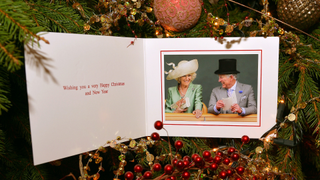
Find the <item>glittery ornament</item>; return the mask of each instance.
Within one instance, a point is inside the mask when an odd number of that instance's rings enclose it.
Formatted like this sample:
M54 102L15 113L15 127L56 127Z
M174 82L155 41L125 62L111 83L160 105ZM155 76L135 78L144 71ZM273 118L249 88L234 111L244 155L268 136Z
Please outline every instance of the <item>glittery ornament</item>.
M146 156L147 161L153 161L154 159L154 155L153 155L149 153L148 155L147 153L147 158Z
M295 114L291 113L288 115L288 120L291 121L295 121L296 117Z
M135 140L131 140L129 144L129 147L134 148L136 145L137 144Z
M153 9L150 7L146 7L146 11L147 13L151 13Z
M127 9L121 4L118 5L119 12L122 16L123 15L127 14Z
M86 23L84 25L84 30L86 31L90 30L90 25Z
M179 32L184 31L193 27L198 21L200 17L201 13L201 2L198 0L173 0L175 1L169 0L155 0L154 3L154 13L156 17L160 22L161 24L166 30Z
M133 22L135 21L135 16L133 15L129 15L128 17L128 21Z
M255 151L257 154L261 154L263 152L263 148L259 146L255 149Z
M221 28L219 31L219 35L222 35L224 32Z
M225 32L228 33L234 32L233 31L233 26L231 25L227 25L226 28Z
M277 4L277 12L279 19L297 28L302 29L307 29L316 23L317 21L320 17L320 0L279 0Z

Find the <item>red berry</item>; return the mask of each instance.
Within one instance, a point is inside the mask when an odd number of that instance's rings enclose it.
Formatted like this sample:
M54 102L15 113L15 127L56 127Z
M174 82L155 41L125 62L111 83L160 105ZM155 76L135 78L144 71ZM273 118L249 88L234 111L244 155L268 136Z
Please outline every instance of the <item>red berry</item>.
M151 179L152 177L152 172L150 171L146 171L143 176L145 179Z
M226 171L228 177L232 176L233 172L233 171L229 169L227 170Z
M241 139L242 142L246 144L249 143L250 139L247 135L243 135Z
M203 153L203 158L206 159L210 158L211 156L211 152L207 150L206 149Z
M231 154L235 152L237 150L233 147L230 147L228 150L228 154Z
M160 138L159 134L155 132L151 134L151 139L156 141L157 140L161 139Z
M138 164L134 166L134 172L139 173L143 171L143 167L139 164Z
M227 175L226 171L222 170L224 171L220 171L219 176L220 178L224 179L228 176Z
M209 165L209 168L212 170L216 170L218 168L218 164L214 163L213 163Z
M157 163L156 162L153 166L153 170L156 171L160 171L162 167L161 164Z
M237 161L240 157L239 154L235 153L234 152L231 156L231 158L233 161Z
M164 170L165 174L172 174L174 169L172 165L168 164L164 167Z
M220 151L218 151L217 150L216 155L221 156L224 154Z
M182 160L178 160L176 164L176 168L180 171L183 170L184 166L184 161Z
M230 159L229 158L225 158L223 161L224 164L228 165L230 163Z
M183 142L181 140L177 140L175 143L175 146L177 150L181 149L183 146Z
M160 130L163 128L163 123L160 121L156 121L154 124L155 129Z
M236 168L237 173L241 175L244 171L244 168L240 166Z
M129 171L125 173L125 178L128 180L133 180L134 178L134 174L130 171Z
M190 178L190 173L187 171L186 171L181 174L182 178L186 180Z
M219 156L215 156L214 158L214 162L218 164L222 161L222 158Z

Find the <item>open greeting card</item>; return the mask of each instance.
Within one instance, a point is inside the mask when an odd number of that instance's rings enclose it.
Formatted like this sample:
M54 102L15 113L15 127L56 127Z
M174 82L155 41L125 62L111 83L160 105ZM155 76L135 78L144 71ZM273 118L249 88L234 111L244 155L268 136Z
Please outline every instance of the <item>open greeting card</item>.
M166 130L157 131L154 127L154 122L158 120L162 121L170 136L240 138L245 134L252 138L258 138L275 124L277 101L277 92L279 39L277 37L227 38L215 40L214 38L136 39L130 38L53 33L47 33L43 35L51 44L40 43L40 47L36 44L26 45L25 50L27 83L34 163L36 165L97 149L107 141L114 139L118 136L126 138L137 138L150 135L156 131L162 136L167 136ZM218 75L214 73L219 67L219 59L236 59L236 67L238 71L237 81L251 86L254 93L253 97L256 104L256 112L243 116L236 114L224 114L214 115L208 111L211 94L214 88L221 86ZM194 59L198 61L197 77L191 83L202 86L202 116L197 118L191 113L166 113L166 100L168 96L168 88L178 86L178 82L174 80L166 80L167 72L174 69L183 59L189 61ZM241 89L237 93L244 94L245 89ZM189 106L194 103L190 97ZM239 96L240 100L247 98Z

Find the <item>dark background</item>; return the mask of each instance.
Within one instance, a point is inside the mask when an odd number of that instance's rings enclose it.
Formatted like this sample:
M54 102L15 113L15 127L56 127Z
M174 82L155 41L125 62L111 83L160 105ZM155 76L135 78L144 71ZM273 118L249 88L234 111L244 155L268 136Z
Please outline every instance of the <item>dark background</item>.
M176 67L181 60L187 60L198 59L199 67L197 71L197 76L193 82L195 84L201 84L203 88L203 101L207 106L210 98L211 92L214 87L221 86L221 83L218 82L218 75L214 74L215 71L218 70L219 64L218 65L219 59L223 59L230 58L237 59L237 70L241 72L238 74L237 79L239 82L252 85L255 94L255 98L257 101L258 75L258 54L223 54L215 55L209 54L205 55L201 54L202 55L193 54L195 55L164 55L164 70L167 71L174 68L172 66L168 66L166 63L174 62ZM165 80L165 98L167 98L167 89L178 84L176 80ZM168 76L164 74L165 78Z

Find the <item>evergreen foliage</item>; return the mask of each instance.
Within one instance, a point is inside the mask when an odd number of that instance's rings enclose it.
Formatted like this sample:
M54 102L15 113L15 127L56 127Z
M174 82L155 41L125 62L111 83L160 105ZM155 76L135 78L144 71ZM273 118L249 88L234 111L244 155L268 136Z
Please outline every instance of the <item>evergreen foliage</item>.
M84 33L83 27L92 15L103 13L95 7L100 1L72 0L1 0L0 7L0 179L20 179L27 180L60 179L67 174L66 169L78 174L78 167L77 160L67 159L62 162L69 166L54 167L50 163L33 167L30 129L28 111L28 107L24 66L24 46L28 43L36 43L40 41L49 42L37 34L41 32ZM298 37L301 43L296 48L296 52L289 54L287 50L292 44L293 39L281 39L280 43L279 66L279 78L278 89L279 99L283 94L287 107L285 113L289 114L296 109L296 137L299 143L297 147L291 148L284 146L272 144L263 156L268 158L272 164L277 165L282 171L293 174L296 179L308 179L319 176L320 168L320 133L320 104L319 100L320 56L320 41L300 33L291 29ZM237 138L234 143L229 139L173 137L170 142L174 153L174 141L179 139L185 142L185 146L179 152L189 156L195 153L202 154L203 150L207 150L215 146L231 144L239 148L241 144ZM154 29L147 24L140 26L132 22L129 28L127 20L123 16L119 21L119 28L112 28L114 36L121 36L134 37L133 30L138 37L149 38L156 38ZM210 37L221 36L215 31L211 32L207 25L207 14L203 11L197 25L191 29L180 33L170 32L173 37ZM227 1L230 23L236 23L242 21L247 16L259 19L261 15ZM227 11L225 7L225 1L220 1L216 4L212 4L205 0L203 5L212 15L226 19ZM112 177L112 172L117 166L117 154L110 149L105 158L106 162L105 173ZM293 140L293 125L287 122L280 130L278 136L284 139ZM234 31L231 36L238 37L244 35L249 37L249 32L257 28L260 24L256 24ZM150 150L159 155L169 152L169 143L163 142ZM256 1L239 1L240 2L258 10L262 10L262 5ZM320 40L320 26L316 23L308 32ZM243 146L253 152L255 146L263 146L263 142L254 139L250 144ZM86 33L100 35L98 24ZM141 157L135 157L147 167L147 161ZM316 172L310 172L305 166L311 164ZM155 15L150 14L149 19L156 21ZM274 2L269 2L271 7L275 7ZM71 166L68 162L72 162Z

